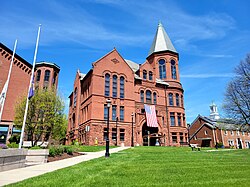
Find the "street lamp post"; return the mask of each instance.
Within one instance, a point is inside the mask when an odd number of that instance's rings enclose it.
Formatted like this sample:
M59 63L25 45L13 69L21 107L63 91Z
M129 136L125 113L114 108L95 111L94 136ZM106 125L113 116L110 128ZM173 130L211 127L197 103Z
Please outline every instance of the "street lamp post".
M131 140L131 147L134 147L134 142L133 133L134 135L133 130L133 119L134 113L131 114L132 118L132 125L131 129L132 127Z
M111 105L111 100L109 99L106 100L107 106L107 111L108 109L107 114L107 131L106 146L106 151L105 156L107 159L110 155L109 150L109 109Z
M116 147L118 144L118 135L117 137L118 131L117 127L118 125L118 117L116 117Z

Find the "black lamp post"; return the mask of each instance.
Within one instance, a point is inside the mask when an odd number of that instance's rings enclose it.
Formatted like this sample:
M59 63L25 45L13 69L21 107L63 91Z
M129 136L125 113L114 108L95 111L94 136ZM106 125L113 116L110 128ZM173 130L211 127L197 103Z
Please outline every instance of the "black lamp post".
M118 117L116 117L116 147L118 144L118 135L117 137L118 131L117 127L118 125Z
M131 114L132 118L132 127L131 140L131 147L134 147L134 141L133 134L134 136L133 129L133 119L134 113Z
M107 106L107 111L108 109L107 114L107 131L106 146L106 151L105 156L107 159L110 155L109 150L109 109L111 105L111 100L109 99L106 100Z

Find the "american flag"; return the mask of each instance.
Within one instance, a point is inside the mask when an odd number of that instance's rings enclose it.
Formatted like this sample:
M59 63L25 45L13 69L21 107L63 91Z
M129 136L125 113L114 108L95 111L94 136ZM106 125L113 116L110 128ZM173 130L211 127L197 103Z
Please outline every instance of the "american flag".
M147 126L150 127L158 127L157 119L155 110L155 106L153 105L145 105L147 104L144 105L145 109L147 122Z

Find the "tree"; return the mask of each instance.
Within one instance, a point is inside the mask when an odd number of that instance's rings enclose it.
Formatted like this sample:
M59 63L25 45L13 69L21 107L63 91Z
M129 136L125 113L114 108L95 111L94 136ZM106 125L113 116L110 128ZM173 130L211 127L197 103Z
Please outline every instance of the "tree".
M28 135L28 139L32 142L32 146L36 146L38 141L51 141L51 139L59 139L65 137L67 122L64 112L64 105L63 101L59 95L57 95L55 91L48 89L50 90L36 90L35 94L29 101L29 105L26 122L25 131ZM21 98L17 104L15 108L15 117L14 122L16 127L21 129L22 127L23 120L26 101L26 98Z
M243 125L250 124L250 54L248 54L245 60L240 62L240 63L235 69L236 76L230 81L228 85L226 90L225 97L224 105L223 107L226 113L230 118L235 119L236 122Z

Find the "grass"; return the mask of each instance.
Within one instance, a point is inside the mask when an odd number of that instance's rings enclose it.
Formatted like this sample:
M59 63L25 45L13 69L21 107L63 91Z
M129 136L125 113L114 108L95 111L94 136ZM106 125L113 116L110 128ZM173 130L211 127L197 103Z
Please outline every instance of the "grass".
M97 186L133 186L187 186L191 187L198 186L221 186L250 186L250 149L244 150L219 151L209 152L205 150L199 151L193 151L189 148L159 147L136 147L120 152L111 154L111 157L107 159L104 157L79 164L37 177L29 179L11 186Z
M73 147L74 151L83 152L96 152L101 151L106 149L106 147L104 146L86 146L82 145L80 146L72 145L72 149ZM117 146L110 146L110 148L114 148Z

